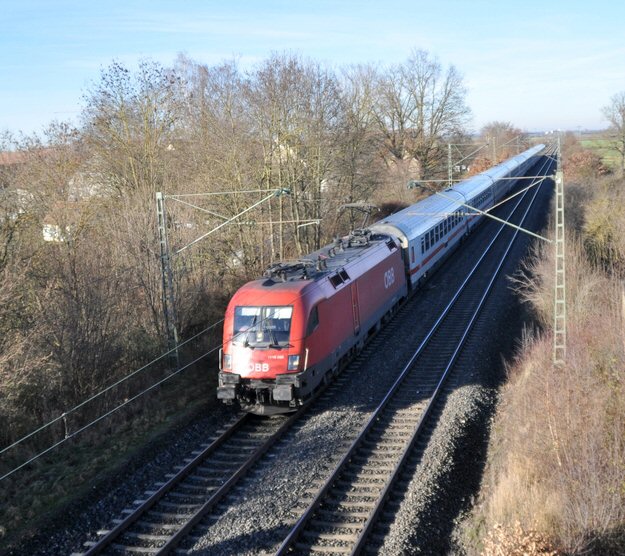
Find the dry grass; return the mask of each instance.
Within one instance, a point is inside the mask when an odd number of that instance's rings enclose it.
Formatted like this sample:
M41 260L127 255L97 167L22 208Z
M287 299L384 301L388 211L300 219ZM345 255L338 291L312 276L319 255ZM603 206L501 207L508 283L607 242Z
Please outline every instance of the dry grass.
M480 504L470 526L479 540L470 541L474 549L485 554L551 554L554 548L569 553L625 553L625 299L620 281L589 265L583 242L569 238L567 253L568 348L566 364L555 369L552 363L552 337L549 331L553 315L553 248L539 248L516 281L516 286L527 301L532 304L546 332L527 334L518 359L510 366L510 380L503 390L494 429Z
M499 524L495 525L486 536L482 553L485 556L559 556L559 552L551 549L549 543L539 534L534 531L525 531L518 522L512 527L505 527Z

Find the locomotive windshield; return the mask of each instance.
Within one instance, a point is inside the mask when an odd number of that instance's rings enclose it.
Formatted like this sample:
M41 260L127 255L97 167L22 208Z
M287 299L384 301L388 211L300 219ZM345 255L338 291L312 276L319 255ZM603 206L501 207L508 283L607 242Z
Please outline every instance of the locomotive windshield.
M234 317L233 343L242 344L251 347L266 348L289 347L291 321L293 307L289 306L259 307L248 307L236 306Z

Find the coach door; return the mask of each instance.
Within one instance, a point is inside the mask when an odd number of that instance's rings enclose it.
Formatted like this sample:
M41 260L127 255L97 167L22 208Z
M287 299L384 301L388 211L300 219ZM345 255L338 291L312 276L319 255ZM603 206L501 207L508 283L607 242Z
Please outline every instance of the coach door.
M354 281L351 285L351 292L353 315L354 331L355 335L359 334L360 330L359 306L358 299L358 283Z

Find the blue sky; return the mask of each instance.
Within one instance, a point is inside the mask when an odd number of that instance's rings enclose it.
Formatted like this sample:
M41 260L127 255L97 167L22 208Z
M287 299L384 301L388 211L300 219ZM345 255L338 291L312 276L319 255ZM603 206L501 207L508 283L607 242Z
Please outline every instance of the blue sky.
M211 65L237 56L242 68L250 68L274 51L293 51L335 67L370 62L388 64L404 61L412 49L425 49L444 65L453 64L463 74L475 130L493 120L509 121L525 130L605 128L601 110L615 93L625 90L625 2L614 0L577 1L393 0L368 1L194 0L178 1L134 0L0 0L0 130L38 132L53 120L76 120L82 106L82 95L115 58L133 69L139 59L152 59L169 66L181 51L194 60Z

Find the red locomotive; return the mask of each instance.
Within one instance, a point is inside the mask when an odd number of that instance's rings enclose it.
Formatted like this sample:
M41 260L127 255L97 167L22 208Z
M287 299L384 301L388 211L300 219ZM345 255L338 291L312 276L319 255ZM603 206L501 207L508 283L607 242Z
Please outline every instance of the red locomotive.
M291 411L306 400L320 384L332 375L381 323L408 293L401 250L396 239L384 234L374 234L367 230L358 230L312 254L306 259L290 263L279 263L269 269L265 278L250 282L237 291L229 303L225 316L222 367L219 377L218 398L227 401L238 400L243 408L258 414L271 414Z

